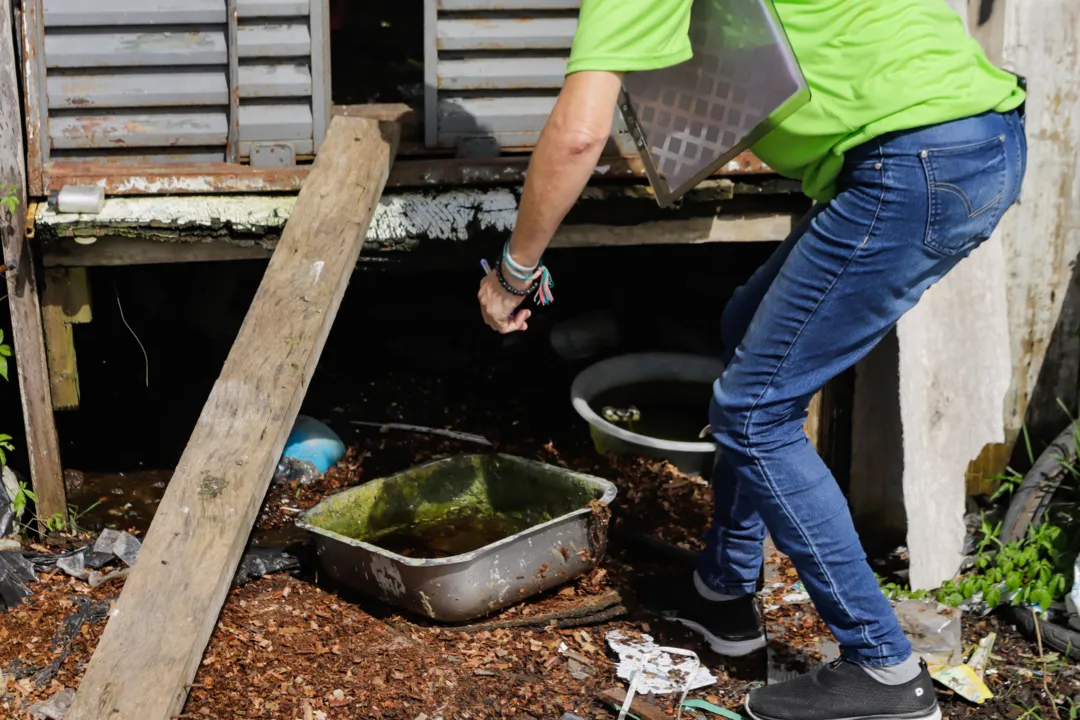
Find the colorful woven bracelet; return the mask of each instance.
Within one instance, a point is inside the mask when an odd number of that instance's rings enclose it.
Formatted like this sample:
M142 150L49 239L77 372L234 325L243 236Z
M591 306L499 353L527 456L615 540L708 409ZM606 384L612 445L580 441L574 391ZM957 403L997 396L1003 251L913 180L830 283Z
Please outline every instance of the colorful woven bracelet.
M527 267L513 260L510 253L509 246L509 240L504 244L503 253L503 263L510 275L520 280L532 280L536 278L538 268L540 263L531 267Z

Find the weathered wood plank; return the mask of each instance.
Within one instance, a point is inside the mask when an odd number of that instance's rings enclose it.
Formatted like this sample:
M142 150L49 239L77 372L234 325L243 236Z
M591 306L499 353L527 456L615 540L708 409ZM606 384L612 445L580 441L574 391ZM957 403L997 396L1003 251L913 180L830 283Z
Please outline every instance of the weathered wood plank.
M90 322L92 318L87 272L85 268L55 269L45 270L42 312L53 409L59 410L76 409L80 402L80 390L73 325Z
M47 268L71 267L82 268L97 266L119 266L245 260L269 260L273 251L258 245L245 246L222 242L170 242L119 236L101 238L91 245L81 244L69 239L58 241L43 257L43 265Z
M747 213L694 218L684 218L646 222L631 226L588 224L564 224L556 231L550 247L585 247L672 244L698 244L720 242L780 242L789 235L797 217L789 213Z
M672 720L670 715L638 696L632 699L629 712L638 716L644 720ZM601 697L620 708L625 701L627 693L619 687L600 692Z
M169 197L109 197L102 212L94 216L59 214L44 206L37 216L39 234L50 240L57 238L125 235L151 239L195 241L226 240L232 235L245 235L270 248L293 210L296 196L276 195L173 196ZM735 192L728 181L701 184L686 200L686 206L696 204L698 216L663 219L648 189L634 186L609 186L589 189L578 207L599 220L611 214L604 210L607 201L624 201L623 207L648 217L632 224L606 225L595 222L573 222L562 225L551 243L553 247L689 244L717 242L779 242L789 234L796 217L791 212L759 213L714 212L718 202ZM380 201L366 237L372 249L398 249L428 240L462 242L480 232L511 233L517 216L518 196L511 188L449 190L438 194L418 192L387 192Z
M0 0L0 197L6 194L3 190L14 186L17 203L13 213L0 206L0 239L8 271L6 275L13 339L32 484L37 497L38 518L49 518L59 513L66 518L67 506L49 383L40 307L32 245L26 238L27 217L26 176L24 162L23 129L18 90L19 85L12 19L11 0Z
M154 720L180 713L226 594L276 464L296 416L356 262L376 204L386 182L396 148L396 131L371 121L337 117L333 123L237 337L148 532L142 550L88 667L67 720Z

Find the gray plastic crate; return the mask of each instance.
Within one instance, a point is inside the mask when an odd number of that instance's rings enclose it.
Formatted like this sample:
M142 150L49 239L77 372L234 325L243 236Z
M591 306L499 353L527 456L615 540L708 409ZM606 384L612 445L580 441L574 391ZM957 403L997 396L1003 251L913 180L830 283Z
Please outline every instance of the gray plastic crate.
M42 125L42 161L167 162L233 161L248 157L257 165L290 165L297 155L309 155L317 150L331 118L328 0L25 0L36 5L37 27L28 27L43 52L37 53L36 96Z
M693 7L690 30L694 58L669 68L630 73L624 77L620 110L644 164L659 203L666 207L766 134L810 99L809 89L771 0L697 0Z
M580 0L425 0L425 142L429 148L456 148L463 154L473 154L477 147L524 148L534 146L562 85L569 52L576 28Z

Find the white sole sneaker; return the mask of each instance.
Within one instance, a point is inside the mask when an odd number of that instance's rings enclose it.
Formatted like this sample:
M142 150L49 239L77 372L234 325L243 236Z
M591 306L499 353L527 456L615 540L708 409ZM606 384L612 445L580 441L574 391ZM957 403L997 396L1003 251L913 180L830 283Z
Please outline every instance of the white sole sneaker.
M933 712L926 714L894 715L868 715L845 717L834 717L829 720L942 720L942 713L939 705L935 705ZM744 709L747 715L754 720L768 720L755 714L749 707L749 696L744 702Z
M767 641L763 632L759 637L742 640L732 640L719 637L713 634L699 623L674 616L668 616L667 620L681 624L704 638L711 649L719 655L730 657L743 657L766 647Z

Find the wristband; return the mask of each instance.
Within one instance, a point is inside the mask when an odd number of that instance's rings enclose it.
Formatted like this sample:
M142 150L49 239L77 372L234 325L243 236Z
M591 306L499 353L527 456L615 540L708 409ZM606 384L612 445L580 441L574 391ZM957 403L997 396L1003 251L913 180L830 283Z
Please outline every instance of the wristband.
M496 277L503 289L512 294L519 297L525 297L536 287L536 283L523 290L514 287L507 281L502 272L503 264L501 260L498 260L494 269Z

